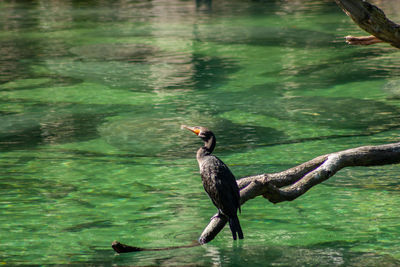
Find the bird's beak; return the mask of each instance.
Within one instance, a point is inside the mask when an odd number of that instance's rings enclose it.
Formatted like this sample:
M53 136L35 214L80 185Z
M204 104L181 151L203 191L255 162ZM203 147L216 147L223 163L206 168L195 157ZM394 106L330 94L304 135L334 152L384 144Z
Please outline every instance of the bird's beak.
M191 131L197 135L199 135L200 131L200 129L194 127L190 127L185 125L181 125L181 129L186 129Z

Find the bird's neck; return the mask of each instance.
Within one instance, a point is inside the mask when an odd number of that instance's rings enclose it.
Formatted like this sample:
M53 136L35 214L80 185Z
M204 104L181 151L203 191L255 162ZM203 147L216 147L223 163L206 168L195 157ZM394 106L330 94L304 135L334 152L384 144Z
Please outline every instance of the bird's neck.
M211 137L211 138L204 142L204 144L197 152L197 159L200 160L205 156L210 155L213 151L215 147L216 143L216 140L214 136Z

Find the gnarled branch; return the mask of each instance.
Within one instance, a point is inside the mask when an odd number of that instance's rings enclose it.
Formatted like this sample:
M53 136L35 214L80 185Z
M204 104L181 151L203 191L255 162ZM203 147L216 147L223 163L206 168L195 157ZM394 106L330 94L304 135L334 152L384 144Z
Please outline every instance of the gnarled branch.
M297 166L282 172L269 174L264 174L242 178L237 181L240 191L241 205L251 199L261 195L273 203L277 203L285 201L292 201L305 193L314 186L328 179L340 170L346 167L357 166L373 166L400 163L400 142L391 144L376 146L365 146L337 152L320 156ZM199 243L203 244L212 240L223 228L227 222L227 218L214 216L199 238Z
M376 44L374 43L385 42L389 43L395 47L400 48L400 25L388 19L382 10L364 0L335 0L336 2L349 17L362 29L373 35L373 36L362 37L346 36L346 41L350 44L365 45Z
M237 182L240 189L241 205L249 200L261 195L273 203L277 203L285 201L291 201L301 196L314 186L328 179L340 170L346 167L357 166L373 166L400 163L400 143L395 143L377 146L365 146L341 151L320 156L287 170L277 173L266 173L258 175L241 178ZM173 247L148 249L135 247L119 243L118 241L114 241L112 245L113 249L119 253L148 250L165 250L178 248L191 247L201 244L207 243L214 239L227 223L227 218L221 216L214 216L202 233L198 241L189 245Z

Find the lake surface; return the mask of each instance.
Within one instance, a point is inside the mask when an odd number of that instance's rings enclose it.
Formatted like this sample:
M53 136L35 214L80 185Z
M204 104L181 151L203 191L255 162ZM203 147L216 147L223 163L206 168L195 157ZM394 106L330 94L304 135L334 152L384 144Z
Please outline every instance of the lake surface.
M110 248L113 240L140 247L162 247L186 245L197 239L216 210L202 188L195 153L201 143L195 135L179 129L181 124L208 126L217 136L216 154L228 164L237 178L254 174L282 171L322 154L364 145L375 145L399 141L400 113L400 51L385 44L368 47L347 46L342 39L348 34L365 35L332 1L179 1L175 0L131 1L56 1L4 1L0 2L0 253L0 265L36 264L40 265L69 264L141 266L396 266L400 265L400 165L346 169L293 202L274 205L260 197L246 203L239 218L245 235L245 240L233 242L228 228L224 229L211 243L197 247L166 251L117 254ZM383 8L392 19L400 21L400 17L388 1Z

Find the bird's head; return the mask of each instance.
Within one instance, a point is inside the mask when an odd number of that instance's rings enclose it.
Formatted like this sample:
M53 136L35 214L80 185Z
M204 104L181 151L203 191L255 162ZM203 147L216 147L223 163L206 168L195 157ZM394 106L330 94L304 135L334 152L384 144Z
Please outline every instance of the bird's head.
M191 131L194 133L204 141L206 142L211 139L214 135L209 129L201 126L196 126L192 127L184 125L183 126L182 124L181 129L186 129Z

